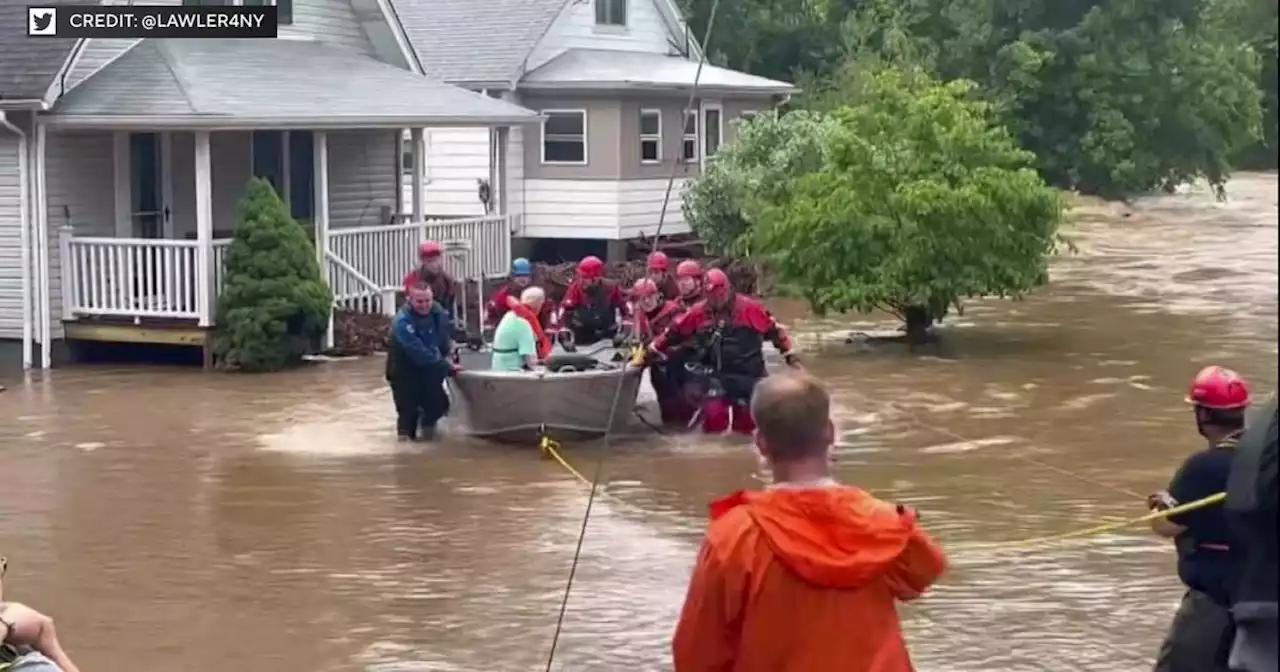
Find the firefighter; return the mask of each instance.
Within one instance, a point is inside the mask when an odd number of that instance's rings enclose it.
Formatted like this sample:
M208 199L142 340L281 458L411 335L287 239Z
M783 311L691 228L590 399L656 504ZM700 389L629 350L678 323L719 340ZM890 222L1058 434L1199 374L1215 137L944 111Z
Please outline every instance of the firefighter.
M577 268L577 276L567 289L561 305L561 317L557 322L571 332L575 343L585 344L613 338L618 335L619 313L624 318L630 317L630 311L622 292L616 284L604 277L604 264L597 256L587 256L580 261Z
M666 254L660 251L655 251L648 257L646 265L647 278L655 283L664 299L669 300L678 298L680 294L675 278L670 274L670 261Z
M726 274L717 268L705 273L704 288L706 298L680 317L665 333L657 337L649 349L659 360L674 347L693 341L696 361L706 366L718 393L709 394L702 401L700 410L703 429L706 433L722 433L732 425L734 433L751 434L755 428L749 412L750 399L756 383L767 375L763 349L764 341L769 340L779 350L788 366L799 366L789 336L760 302L735 292Z

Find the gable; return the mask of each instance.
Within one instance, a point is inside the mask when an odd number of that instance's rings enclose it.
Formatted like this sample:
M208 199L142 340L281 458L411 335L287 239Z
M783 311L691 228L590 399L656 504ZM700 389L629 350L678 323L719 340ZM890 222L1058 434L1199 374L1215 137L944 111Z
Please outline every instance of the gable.
M29 104L43 99L50 83L57 78L77 40L70 38L45 38L33 39L26 36L27 13L28 0L0 0L0 105L25 101ZM54 5L62 1L55 0Z
M609 0L570 0L526 61L524 71L531 71L570 49L638 52L671 55L680 53L676 46L684 43L683 22L669 0L627 0L626 26L597 26L596 21L596 3Z
M388 20L383 3L378 0L293 0L293 22L279 28L279 38L317 41L333 47L369 56L404 69L417 70L406 58L404 49L397 41L397 30ZM60 94L70 90L138 44L138 39L97 38L83 40L77 50ZM148 4L180 6L182 0L153 0ZM101 0L101 4L115 4L110 0Z

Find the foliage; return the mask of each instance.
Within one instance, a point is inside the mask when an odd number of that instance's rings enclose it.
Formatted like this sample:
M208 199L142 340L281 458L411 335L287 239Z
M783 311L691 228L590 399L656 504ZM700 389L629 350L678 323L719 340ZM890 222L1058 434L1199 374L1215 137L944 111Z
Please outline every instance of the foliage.
M940 83L920 73L888 69L860 77L859 102L833 111L838 128L828 136L824 168L792 177L773 199L767 191L751 201L748 210L756 224L751 236L756 249L765 251L783 281L797 285L817 312L886 309L904 317L913 311L937 319L965 298L986 295L1017 296L1047 281L1047 260L1055 248L1062 207L1057 191L1045 185L1031 168L1034 156L1018 147L1006 130L992 123L990 105L973 98L971 82ZM908 329L918 332L932 321L908 320Z
M905 0L745 0L719 12L711 52L726 65L771 77L801 81L807 93L799 101L813 109L828 109L853 102L857 73L870 66L922 67L942 80L971 79L1021 145L1036 154L1035 168L1053 185L1108 197L1123 197L1201 177L1220 187L1234 158L1265 134L1272 150L1276 141L1276 0ZM686 0L695 31L703 30L712 0Z
M817 169L824 163L822 153L827 139L838 125L824 114L798 111L781 116L774 112L762 114L753 120L740 122L736 141L722 148L706 166L704 174L685 189L683 197L685 219L713 254L731 255L744 253L744 235L750 227L744 208L752 195L763 195L776 200L778 189L785 188L790 177Z
M215 352L225 366L246 371L275 371L296 363L315 346L326 330L332 304L332 294L322 278L314 249L302 227L290 217L286 207L267 181L255 178L249 182L245 198L240 203L239 222L225 256L225 285L218 304Z

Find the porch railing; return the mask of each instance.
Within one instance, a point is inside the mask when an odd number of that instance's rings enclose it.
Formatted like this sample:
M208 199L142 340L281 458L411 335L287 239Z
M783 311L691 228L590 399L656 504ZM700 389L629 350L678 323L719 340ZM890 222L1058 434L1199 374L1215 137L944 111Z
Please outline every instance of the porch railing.
M384 289L337 256L334 252L330 251L326 253L326 271L336 307L355 312L389 315L394 315L396 308L396 293L394 289Z
M417 264L417 246L425 240L465 243L466 251L446 258L446 268L457 278L495 277L507 274L510 262L511 248L512 216L494 215L474 218L438 219L380 226L337 229L329 231L329 250L364 276L385 289L400 287L404 274Z
M199 243L195 240L78 237L69 229L63 229L60 236L63 312L65 320L83 316L147 318L201 319L197 287ZM446 256L446 267L458 278L473 279L506 275L510 261L512 218L504 215L330 230L324 273L339 307L364 312L394 311L394 291L400 287L403 275L417 263L417 246L422 240L437 240L458 250ZM211 318L225 281L225 258L230 239L212 241L209 311Z
M196 241L157 239L132 239L76 237L64 232L61 241L63 311L67 318L79 315L172 318L200 318L196 287L198 247Z

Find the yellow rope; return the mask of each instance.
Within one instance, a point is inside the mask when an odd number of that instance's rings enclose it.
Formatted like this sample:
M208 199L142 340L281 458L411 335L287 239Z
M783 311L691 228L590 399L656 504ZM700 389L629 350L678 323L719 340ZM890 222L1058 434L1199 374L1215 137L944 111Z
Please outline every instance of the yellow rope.
M539 450L543 457L552 459L579 481L589 487L593 484L591 480L586 477L563 457L559 451L560 443L543 434L539 440ZM602 483L597 491L614 502L644 515L665 515L672 518L677 518L683 522L687 521L685 517L676 513L640 507L609 492Z
M1221 503L1225 500L1227 493L1223 492L1162 511L1155 511L1139 517L1127 520L1102 524L1091 527L1058 534L1006 542L998 542L984 546L984 548L1018 548L1042 545L1103 534L1196 510ZM543 456L554 460L570 474L585 485L590 486L591 482L559 453L560 444L544 434L540 439L539 446ZM658 513L672 515L664 511L646 510L603 490L605 495L614 501L641 513L650 514Z

